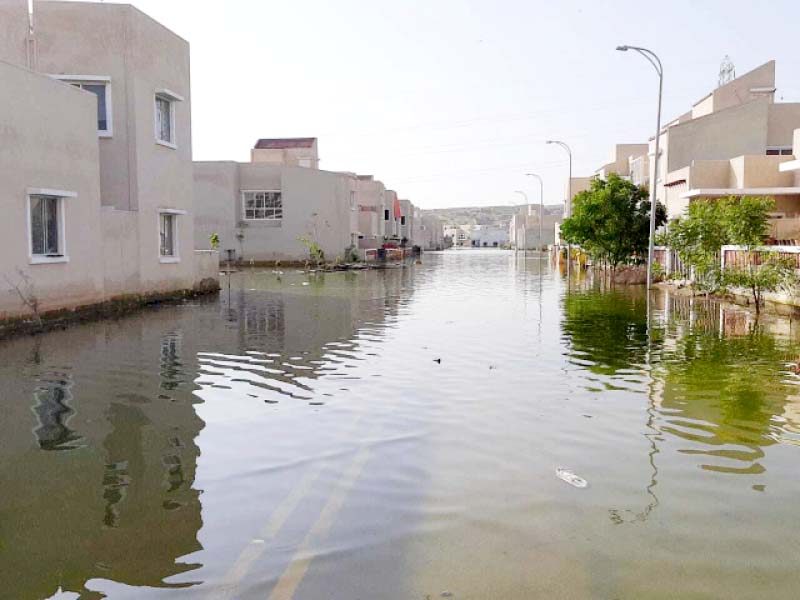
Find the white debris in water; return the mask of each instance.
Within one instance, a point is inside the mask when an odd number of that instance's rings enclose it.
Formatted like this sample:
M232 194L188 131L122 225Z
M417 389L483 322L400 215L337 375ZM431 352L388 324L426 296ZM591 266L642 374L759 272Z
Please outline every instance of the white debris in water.
M304 286L306 286L310 285L309 282L302 282L303 287Z
M573 486L577 488L584 488L588 487L588 482L584 479L569 470L561 468L557 468L556 473L557 477Z
M55 593L56 594L45 600L77 600L80 598L80 594L73 592L66 592L62 590L61 585Z

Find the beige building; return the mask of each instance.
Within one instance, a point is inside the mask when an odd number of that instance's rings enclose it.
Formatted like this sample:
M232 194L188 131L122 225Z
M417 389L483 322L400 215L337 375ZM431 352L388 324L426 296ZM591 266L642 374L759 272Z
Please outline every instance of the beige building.
M218 234L223 258L231 250L236 259L246 261L304 261L310 258L310 243L316 244L322 251L326 260L347 259L358 244L357 224L359 215L353 192L353 176L303 167L264 163L216 162L198 162L194 163L195 243L199 245L207 241L212 234Z
M384 242L386 223L384 216L384 207L386 191L384 184L370 175L357 176L354 182L358 212L358 245L360 249L373 249L381 247Z
M194 166L195 245L203 246L214 233L219 237L223 257L230 256L243 261L269 262L276 261L303 262L310 259L310 247L313 243L321 249L327 261L375 258L377 249L388 245L399 246L405 238L409 246L414 232L414 206L407 200L398 200L397 195L371 176L360 176L354 173L325 171L317 168L317 138L259 139L252 151L253 160L248 164L228 161L196 162Z
M608 175L613 172L621 177L632 180L635 174L637 179L641 179L642 164L646 165L648 150L648 143L640 143L638 144L616 144L612 152L609 162L598 168L595 172L595 176L603 179L607 179Z
M37 300L39 312L71 308L122 297L161 295L194 288L201 280L218 279L216 254L195 252L193 230L189 60L189 44L130 5L45 1L33 2L33 30L26 0L4 0L0 5L0 58L8 62L0 64L0 129L14 144L14 151L2 153L0 199L5 214L15 216L0 224L9 249L0 260L0 270L17 290L22 286ZM0 294L0 319L31 313L31 309L16 292Z
M424 250L444 250L444 230L443 225L439 219L435 216L426 214L425 211L421 211L420 220L419 246Z
M251 163L265 163L319 169L318 138L310 137L308 138L283 138L259 139L251 152Z
M800 244L800 161L795 160L794 155L745 155L726 160L693 160L690 166L668 173L665 184L665 191L668 204L676 214L681 214L692 200L748 196L767 196L775 199L775 207L770 220L770 236L776 242L792 245ZM800 128L794 134L795 144L800 143Z
M670 218L678 216L687 204L673 193L668 194L664 185L682 178L672 173L691 166L694 161L725 161L742 156L786 156L792 154L792 133L800 124L800 103L775 103L775 62L771 61L718 88L692 106L692 110L667 125L661 132L659 167L659 179L656 183L657 200L665 204ZM650 141L650 155L654 153L654 140ZM653 162L650 168L652 181Z

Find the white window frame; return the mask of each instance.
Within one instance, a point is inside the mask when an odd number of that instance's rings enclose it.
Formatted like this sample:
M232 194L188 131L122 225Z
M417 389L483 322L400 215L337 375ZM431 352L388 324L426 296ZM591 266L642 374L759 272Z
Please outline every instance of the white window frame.
M282 190L251 189L249 190L241 190L242 221L281 223L283 220L283 199ZM281 218L267 218L247 217L246 194L251 193L275 193L280 194L281 206Z
M775 156L791 156L793 153L793 146L766 146L766 155ZM777 152L777 154L768 154L770 151Z
M356 192L351 190L350 193L350 210L352 211L356 211L358 207L357 205L356 196Z
M46 188L27 188L26 193L26 216L29 264L33 265L42 264L67 263L70 259L67 253L66 234L66 219L65 210L66 206L65 199L77 197L77 192ZM33 253L33 237L31 218L31 200L32 196L43 196L55 198L57 202L57 210L59 241L59 256L42 255Z
M178 217L186 215L188 211L168 208L159 208L157 211L158 215L157 224L157 251L159 258L159 262L165 264L179 263L181 261L180 252L180 246ZM173 217L173 229L172 234L174 255L165 255L161 254L161 228L162 216L169 215Z
M176 123L177 103L181 102L185 99L180 95L167 89L162 88L155 91L153 99L154 136L157 144L173 149L177 149L177 138ZM168 102L170 107L170 126L171 140L165 140L160 137L160 130L158 124L158 103L159 99Z
M106 75L56 74L49 74L50 77L70 85L80 84L105 85L105 109L107 126L105 130L98 129L98 137L103 138L109 138L113 137L113 109L111 77Z

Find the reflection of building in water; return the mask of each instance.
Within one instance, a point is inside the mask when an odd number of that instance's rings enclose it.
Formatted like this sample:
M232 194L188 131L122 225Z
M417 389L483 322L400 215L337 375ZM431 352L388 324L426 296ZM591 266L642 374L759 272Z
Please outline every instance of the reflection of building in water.
M179 334L166 334L161 341L161 355L160 360L161 372L161 388L165 390L175 390L182 382L182 366L179 355L181 338Z
M69 375L62 373L53 373L49 379L41 383L34 393L36 400L33 410L38 420L38 425L34 431L40 448L44 450L66 450L78 447L80 442L81 436L70 428L68 424L75 411L69 404L71 397L69 389L71 385Z
M3 598L46 598L60 586L90 599L103 597L84 588L90 579L107 579L134 586L173 587L164 581L196 566L179 562L182 557L201 549L197 537L201 524L199 492L193 488L198 450L194 441L203 424L193 410L192 387L181 383L193 379L183 364L181 333L176 333L174 315L168 317L150 312L147 317L91 324L30 339L10 340L0 345L0 387L4 401L4 418L0 424L0 478L7 493L0 494L0 513L5 515L0 556L1 571L15 577L3 579ZM37 361L30 361L29 345L40 344Z
M708 300L660 293L652 300L649 333L647 327L647 305L635 290L622 293L574 293L564 298L564 319L562 325L572 361L589 372L592 386L599 380L616 386L630 377L630 370L641 368L654 379L647 384L651 412L646 417L653 444L667 446L677 441L682 456L694 456L701 469L734 474L759 474L766 469L763 459L766 448L777 443L775 420L785 418L797 388L787 381L787 364L799 357L797 339L786 335L786 319L754 321L748 313L737 307L723 307Z
M324 376L334 376L337 370L346 368L357 358L355 354L361 339L382 337L387 322L395 318L403 305L409 301L413 290L411 269L390 269L365 273L303 274L294 273L280 277L260 271L243 271L236 276L235 289L228 312L237 331L238 345L235 351L226 353L201 353L202 375L197 382L202 388L211 386L236 389L255 400L274 403L285 397L320 402L314 395L314 381Z
M662 360L656 375L662 379L658 408L661 415L661 430L689 443L681 452L702 457L702 469L728 473L758 474L764 471L764 448L775 444L774 417L783 413L796 388L785 382L786 360L795 354L796 342L778 334L782 328L781 324L755 323L750 314L736 307L724 307L714 302L689 298L673 298L669 304L670 313L664 337L669 343L664 345Z

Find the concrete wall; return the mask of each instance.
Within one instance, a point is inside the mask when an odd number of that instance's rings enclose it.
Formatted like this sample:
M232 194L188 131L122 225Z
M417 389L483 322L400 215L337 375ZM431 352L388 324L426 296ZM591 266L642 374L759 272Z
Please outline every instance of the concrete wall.
M20 66L29 66L28 59L28 5L27 0L0 0L0 60Z
M219 249L221 257L225 259L227 250L234 249L236 257L240 255L242 250L237 235L238 211L237 206L240 201L239 163L232 162L195 162L193 191L194 203L194 248L199 249L210 248L209 237L216 233L220 239Z
M688 166L694 160L728 159L736 156L748 154L764 154L766 150L768 117L771 104L767 99L760 99L675 126L669 129L667 172Z
M39 70L51 74L106 76L110 78L113 129L111 137L100 138L100 171L102 204L122 210L136 211L138 216L138 258L140 266L140 283L139 292L163 292L192 287L194 275L193 255L194 243L192 208L191 107L189 67L189 46L187 42L130 5L49 1L37 0L34 5ZM173 102L175 114L175 148L157 143L155 133L155 95L166 90L184 99ZM185 211L177 219L178 261L164 260L159 255L159 209Z
M766 145L770 147L793 148L793 142L794 132L800 125L800 103L779 103L770 105L768 116L768 125Z
M774 90L775 84L775 61L770 61L740 76L724 85L719 87L694 105L692 111L692 118L697 118L735 106L743 104L758 98L763 98L771 102L773 98L774 92L757 91L761 89Z
M303 261L309 258L309 248L298 238L308 238L317 242L329 260L344 256L347 249L354 242L353 219L357 212L350 209L351 176L343 174L304 168L255 163L205 162L195 164L194 190L196 227L195 237L198 245L212 233L219 233L221 240L221 251L234 246L239 257L245 260L266 261ZM279 221L245 220L243 209L242 190L282 191L283 218Z
M0 205L3 217L0 221L0 235L3 240L3 251L0 257L0 318L24 315L30 312L13 291L15 284L38 298L40 311L90 304L103 300L103 255L100 222L100 196L95 99L93 95L14 65L0 62L0 135L3 142L0 165ZM34 265L30 256L28 195L32 187L73 192L75 197L63 198L65 262ZM25 284L19 270L30 280L30 288Z
M370 178L360 177L354 181L358 211L357 230L362 236L359 242L359 247L364 249L381 247L383 241L383 237L385 229L383 208L385 188L382 182Z
M309 168L318 168L319 164L318 147L318 143L315 139L312 146L308 147L286 148L263 148L265 149L253 148L251 151L251 162L265 163L288 166L297 166Z

